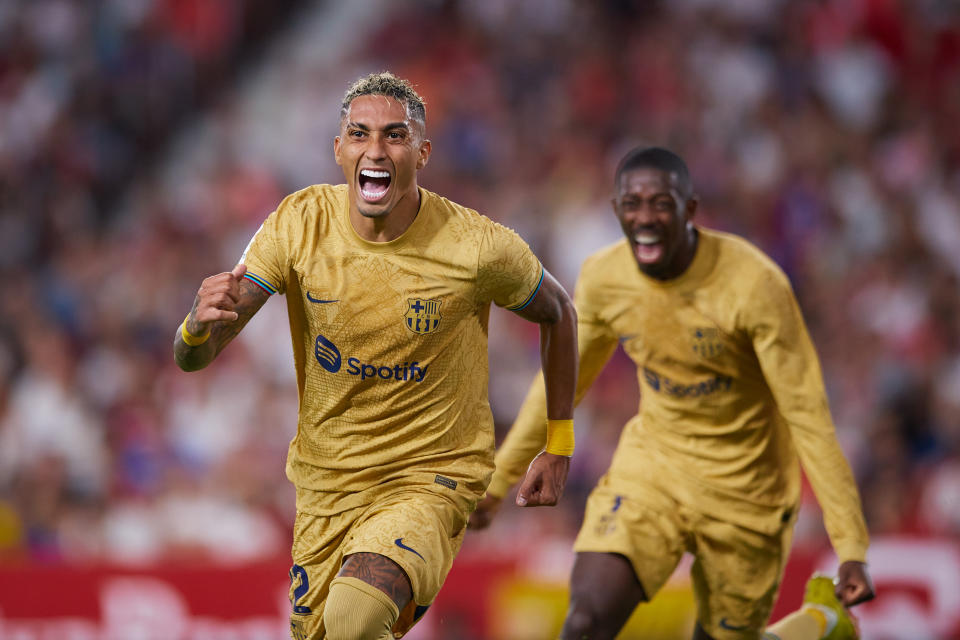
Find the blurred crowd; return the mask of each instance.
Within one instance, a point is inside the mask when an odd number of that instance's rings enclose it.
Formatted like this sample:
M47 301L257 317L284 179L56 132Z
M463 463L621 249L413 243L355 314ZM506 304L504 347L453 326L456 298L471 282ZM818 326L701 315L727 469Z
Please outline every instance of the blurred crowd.
M943 0L418 1L279 4L265 1L100 0L84 7L66 0L0 4L0 271L6 286L0 301L0 556L47 560L144 562L197 555L235 561L287 553L294 497L282 469L298 411L284 305L273 300L208 370L185 375L172 363L172 339L203 277L231 268L258 225L286 193L311 183L342 181L331 155L340 98L352 78L386 68L413 81L427 101L427 127L435 151L420 183L516 229L571 291L582 258L620 235L609 205L613 168L624 151L640 143L668 146L687 159L701 203L699 223L744 235L769 253L791 277L820 355L841 443L855 470L871 532L960 536L960 126L960 6ZM530 513L505 507L492 530L467 543L495 547L507 535L570 542L579 525L582 506L639 400L634 367L618 352L577 412L578 447L562 507ZM537 366L537 327L494 309L490 333L491 402L502 438ZM806 495L797 544L826 544L813 497Z

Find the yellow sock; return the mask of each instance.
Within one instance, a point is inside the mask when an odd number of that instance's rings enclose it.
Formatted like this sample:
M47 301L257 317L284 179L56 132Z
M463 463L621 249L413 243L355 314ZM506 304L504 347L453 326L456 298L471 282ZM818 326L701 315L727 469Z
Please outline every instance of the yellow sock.
M767 633L765 637L769 640L819 640L826 628L827 622L823 613L815 609L805 608L788 615L767 629Z
M332 582L323 613L326 635L329 640L371 640L392 639L391 629L400 614L396 605L388 595L374 586L353 577L337 577Z
M811 606L806 606L803 610L806 614L815 618L818 622L820 626L820 634L818 638L824 635L828 625L828 621L825 613L819 609Z

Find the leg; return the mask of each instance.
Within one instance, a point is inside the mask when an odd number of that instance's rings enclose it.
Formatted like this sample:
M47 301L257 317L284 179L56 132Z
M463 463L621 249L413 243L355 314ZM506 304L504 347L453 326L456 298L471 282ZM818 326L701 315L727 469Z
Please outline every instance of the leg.
M693 640L716 640L706 632L700 624L701 623L697 622L694 629Z
M859 636L856 620L837 598L834 592L834 582L829 576L813 575L807 583L802 608L788 615L767 629L765 640L857 640Z
M562 632L562 640L612 640L626 623L636 606L648 598L630 563L624 556L612 553L580 552L576 556L571 578L571 601Z
M294 563L290 571L290 587L289 594L292 606L290 621L291 637L295 640L308 640L325 637L324 618L325 603L328 597L331 584L342 564L342 545L352 523L358 516L358 510L352 510L332 517L319 517L302 512L298 512L294 528L292 559Z
M764 628L774 604L788 553L792 530L792 521L783 524L780 531L770 534L747 529L732 523L718 520L701 514L697 516L694 524L695 558L691 573L698 612L694 640L756 640L764 637Z
M764 639L777 640L818 640L822 637L821 632L821 622L802 609L786 616L777 623L768 627Z
M394 620L392 632L402 634L409 630L425 613L439 591L462 542L467 516L449 500L429 492L407 491L387 497L369 509L353 527L343 549L345 561L337 580L358 580L360 589L370 585L377 590L373 595L383 594L391 608L397 607L399 614Z
M624 626L638 604L654 596L665 583L676 567L684 551L684 533L677 517L676 503L658 491L618 492L605 477L593 491L588 501L582 527L574 545L576 558L571 578L571 600L563 630L563 640L582 640L613 639Z
M399 565L387 557L373 553L356 553L346 557L344 564L331 585L324 613L324 622L329 640L379 640L392 637L391 630L401 611L412 598L412 590L409 579Z
M400 611L408 604L412 597L412 589L410 581L406 574L400 566L388 557L373 553L356 553L346 557L342 567L336 577L353 577L373 586L387 594L395 604Z

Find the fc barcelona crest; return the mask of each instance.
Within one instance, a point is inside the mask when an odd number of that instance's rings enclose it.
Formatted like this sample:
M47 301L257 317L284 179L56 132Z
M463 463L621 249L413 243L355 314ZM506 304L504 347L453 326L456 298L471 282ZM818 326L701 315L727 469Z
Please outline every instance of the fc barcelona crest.
M439 311L441 300L408 299L408 308L404 316L406 325L413 332L419 334L426 334L436 330L442 317Z
M719 330L715 328L706 328L703 327L692 330L693 344L693 351L701 357L708 359L715 358L724 352L724 346L721 335Z

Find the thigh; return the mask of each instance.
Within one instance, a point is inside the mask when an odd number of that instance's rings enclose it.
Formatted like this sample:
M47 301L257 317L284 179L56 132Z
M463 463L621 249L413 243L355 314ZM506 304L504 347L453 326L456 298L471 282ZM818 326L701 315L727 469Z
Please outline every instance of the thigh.
M760 637L774 605L788 555L792 536L793 521L786 523L780 531L774 534L765 534L713 519L706 519L703 525L698 527L695 533L696 557L692 571L693 584L698 607L698 622L704 631L717 640L736 640Z
M346 556L376 554L402 570L410 584L412 596L407 607L403 607L395 631L404 632L420 618L437 595L450 569L463 540L467 515L447 499L430 492L422 491L397 494L375 505L352 527L343 547ZM381 563L385 569L388 565Z
M669 578L679 562L685 547L685 533L677 516L677 509L670 499L661 494L632 491L627 494L603 481L594 490L588 500L583 524L574 545L576 553L614 554L626 559L647 598L652 598Z
M296 640L304 640L323 636L325 632L323 624L323 610L329 591L330 583L340 569L343 558L343 545L351 524L359 515L362 510L353 510L331 517L316 516L301 512L296 515L292 552L293 565L290 571L290 586L289 595L292 606L290 622L292 637Z

